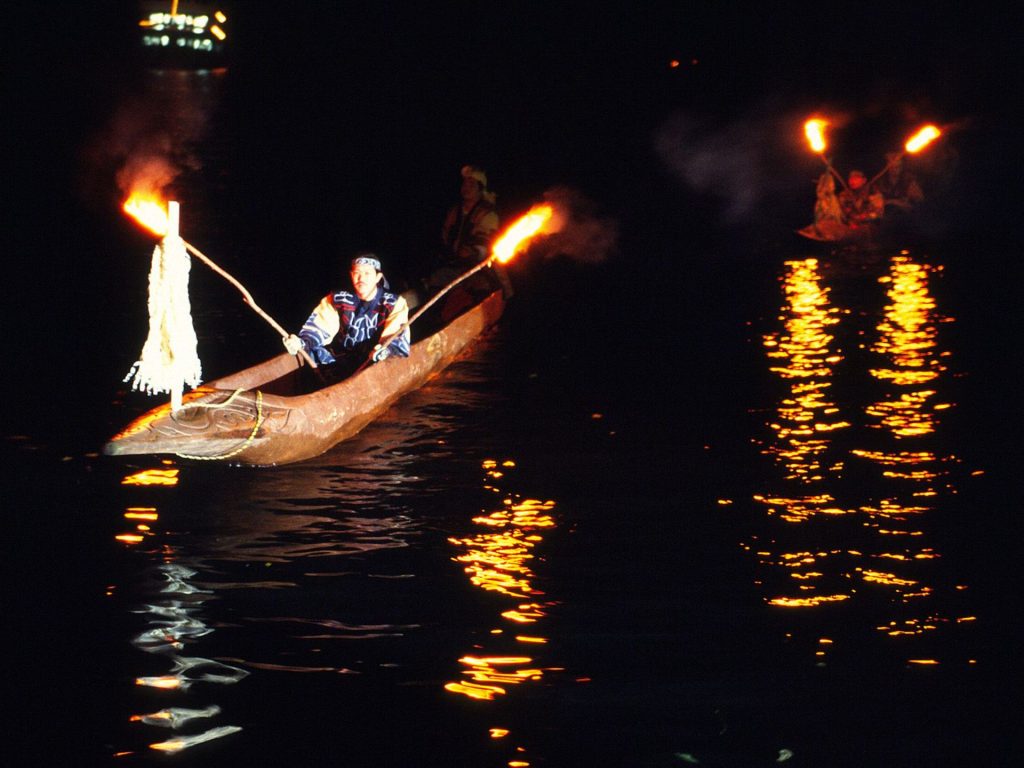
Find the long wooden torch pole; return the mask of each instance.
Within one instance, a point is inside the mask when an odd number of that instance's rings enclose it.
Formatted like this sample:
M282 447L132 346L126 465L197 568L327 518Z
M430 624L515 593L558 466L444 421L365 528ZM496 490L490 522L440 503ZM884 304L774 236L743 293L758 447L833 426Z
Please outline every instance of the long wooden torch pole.
M479 271L490 266L495 257L491 256L478 264L449 283L440 290L427 302L419 308L408 320L399 332L408 327L431 306L435 303L445 294L457 285Z
M847 181L835 170L830 161L822 152L819 156L825 164L828 170L840 183L844 189L848 189Z
M880 172L879 172L868 182L867 186L871 186L881 178L888 171L905 157L907 153L904 151L887 162Z
M443 287L414 313L397 331L386 339L381 339L378 347L387 346L391 340L397 337L410 327L427 309L437 302L440 298L457 285L478 272L490 266L495 257L493 255L476 265ZM354 371L352 375L361 371L372 362L373 350L366 360Z
M230 274L224 270L198 249L187 241L183 241L187 250L202 261L214 271L223 277L241 292L244 300L253 310L273 327L283 338L288 336L288 332L258 305L248 290L236 279ZM304 349L299 353L312 368L317 367L316 363Z
M288 336L288 332L258 305L246 287L192 244L182 239L183 244L188 251L195 256L237 288L242 294L244 301L260 316L284 338ZM169 216L172 220L174 228L174 234L177 235L177 203L171 202L168 207ZM318 367L306 350L302 349L299 353L312 368Z

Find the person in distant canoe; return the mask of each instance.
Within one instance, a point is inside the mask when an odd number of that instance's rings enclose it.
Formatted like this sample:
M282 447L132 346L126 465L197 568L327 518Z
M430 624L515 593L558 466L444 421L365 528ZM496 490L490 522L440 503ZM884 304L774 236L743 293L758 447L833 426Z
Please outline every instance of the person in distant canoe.
M499 218L496 208L496 195L489 189L486 173L476 165L466 165L461 168L460 200L449 209L442 226L440 251L435 268L425 281L428 293L438 290L490 256L491 243L499 227ZM503 266L493 263L490 268L471 278L465 289L480 294L490 293L497 288L502 288L507 296L512 294L511 284Z
M855 228L869 224L874 221L881 219L884 213L884 197L868 184L865 174L858 170L852 170L848 176L847 187L838 196L844 220L848 227Z
M886 170L883 176L878 181L878 191L883 195L885 207L905 211L910 210L913 206L923 201L924 195L921 187L911 171L906 168L903 162L902 153L889 151L886 155Z
M373 253L361 253L351 261L350 274L353 290L340 290L326 295L312 312L299 333L284 337L284 345L289 354L298 354L302 348L311 355L328 381L340 380L368 362L378 363L391 356L408 357L410 353L410 335L407 327L408 307L404 298L390 291L379 260Z
M816 199L814 211L814 223L813 227L820 239L825 240L839 240L846 232L843 211L835 190L835 180L831 172L825 172L818 179L816 190Z

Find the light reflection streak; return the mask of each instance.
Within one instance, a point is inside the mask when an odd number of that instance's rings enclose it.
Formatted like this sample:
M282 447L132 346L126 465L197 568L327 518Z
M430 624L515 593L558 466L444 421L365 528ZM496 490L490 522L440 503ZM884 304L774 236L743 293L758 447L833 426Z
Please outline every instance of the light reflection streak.
M447 692L477 701L493 701L508 694L511 688L527 683L539 683L547 673L563 670L541 663L536 654L545 650L548 639L535 631L554 601L539 599L545 592L536 586L537 575L534 570L538 547L544 542L544 534L557 526L553 514L555 502L524 499L501 491L495 482L506 479L515 462L488 460L482 463L485 471L484 488L501 493L504 497L499 509L471 518L478 530L475 534L448 539L458 552L452 559L461 565L471 585L512 606L500 611L500 617L514 627L530 625L532 632L524 635L518 628L508 633L501 626L490 631L491 644L500 647L489 653L480 645L457 660L462 667L459 679L448 682L443 686ZM509 735L508 729L496 727L489 730L490 738L503 738ZM507 765L530 765L526 760L513 759ZM523 747L516 747L516 752L523 753Z
M769 371L787 386L765 426L771 438L761 449L779 470L776 489L752 497L766 509L766 531L753 534L742 546L757 557L764 570L758 581L766 591L765 603L778 609L817 610L828 604L882 600L888 619L877 623L878 631L889 637L917 637L961 622L958 618L941 617L923 607L935 602L934 567L942 558L929 538L925 520L938 502L956 492L949 478L956 457L937 455L934 440L940 421L937 415L954 407L943 398L949 355L938 347L939 327L953 320L940 316L928 282L942 268L926 266L902 251L887 261L885 274L878 281L886 301L880 312L840 310L830 304L830 292L814 258L787 262L781 281L785 300L779 318L781 328L762 337ZM815 663L822 663L826 648L814 648ZM843 347L864 350L854 358L841 351ZM857 328L862 318L874 326ZM871 401L856 400L864 392Z
M134 612L150 616L149 627L132 638L133 646L146 653L165 655L171 662L171 669L164 675L136 677L136 685L157 690L185 693L196 683L206 683L218 685L235 684L250 674L242 669L217 660L195 656L184 656L181 652L213 631L199 615L202 606L212 593L195 585L191 580L197 575L196 571L172 561L155 566L153 573L158 579L158 593L163 599L143 606ZM132 716L129 720L147 725L168 728L177 731L194 720L213 718L221 713L219 705L210 705L204 708L168 707L157 712ZM177 734L174 738L150 744L151 749L166 752L179 752L194 746L241 731L239 726L214 726L198 734Z
M132 495L131 506L123 507L120 531L140 536L140 541L121 545L127 560L145 559L144 575L158 575L159 583L142 585L145 594L138 612L150 621L132 636L135 649L167 662L158 669L131 670L128 698L145 703L127 704L135 740L158 741L145 732L159 726L166 738L168 711L217 706L218 712L186 722L179 714L180 731L159 742L161 751L188 750L195 732L207 740L229 734L216 728L240 716L221 699L199 700L222 684L245 683L244 674L281 678L285 675L319 676L344 687L357 677L371 681L382 670L411 677L419 674L407 655L419 646L403 637L419 628L420 611L434 610L426 600L410 609L409 596L431 588L418 572L422 538L437 536L427 517L411 512L418 498L451 488L451 478L421 467L424 456L442 466L455 454L446 441L475 411L491 402L481 385L490 374L485 366L467 359L445 370L444 375L394 406L369 429L329 453L285 471L211 477L203 466L184 466L174 479L202 491L200 506L171 485L132 483L121 492ZM539 594L503 606L520 612L522 621L500 620L518 630L496 640L515 648L515 653L487 653L477 648L456 650L450 657L539 656L550 648L524 638L541 636L537 621L551 605ZM532 552L541 546L543 506L516 499L505 508L495 496L510 522L534 519L533 529L525 540ZM488 481L504 484L512 464L494 467ZM532 668L534 664L493 667L499 675ZM483 691L489 685L465 676L464 685ZM119 600L129 591L115 584L108 593ZM215 638L221 653L199 654ZM236 749L238 739L228 739L219 749ZM168 479L169 464L153 477ZM136 525L152 526L143 538ZM327 593L354 598L321 599ZM165 504L146 503L159 496Z
M179 469L150 469L140 471L125 477L122 481L122 485L142 485L173 486L178 484Z
M876 428L886 429L897 439L922 436L934 432L937 420L935 414L945 403L932 404L938 391L924 385L935 381L947 367L937 349L937 325L945 320L936 314L936 303L928 288L929 268L912 260L907 253L892 258L888 275L880 279L880 283L887 286L886 294L889 301L884 310L884 316L877 326L878 338L870 348L888 364L870 368L870 374L881 382L896 388L889 396L867 407L867 414L877 418Z
M154 750L172 753L179 752L202 743L208 742L241 731L241 726L222 726L213 728L199 734L180 736L161 742L154 743L149 746Z
M818 484L829 474L842 468L841 462L828 457L833 432L847 428L850 424L839 416L839 410L828 396L836 364L843 359L830 328L839 322L840 310L831 305L828 288L824 286L817 259L810 259L786 262L787 271L782 281L785 301L780 318L784 328L764 336L763 345L770 362L770 371L788 385L788 391L777 404L775 419L768 424L774 439L762 450L785 470L785 478L804 486ZM832 500L825 494L801 494L796 496L761 500L773 508L779 506L784 520L797 521L813 515Z

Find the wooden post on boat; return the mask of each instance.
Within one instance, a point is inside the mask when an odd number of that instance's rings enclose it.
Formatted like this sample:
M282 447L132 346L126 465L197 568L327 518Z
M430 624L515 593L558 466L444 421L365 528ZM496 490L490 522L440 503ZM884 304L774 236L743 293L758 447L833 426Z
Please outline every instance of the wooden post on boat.
M201 364L197 354L197 340L191 321L188 287L190 260L183 241L178 234L179 224L179 210L177 202L169 203L161 240L154 248L149 275L149 291L147 305L149 317L149 331L138 360L133 364L124 381L132 380L132 387L150 394L170 392L172 411L180 410L182 403L182 394L185 383L196 387L201 379Z
M179 203L175 201L168 201L168 229L162 245L164 249L176 246L175 241L185 242L179 237L180 208ZM179 377L171 387L170 395L171 399L170 403L172 412L180 411L182 404L184 381Z

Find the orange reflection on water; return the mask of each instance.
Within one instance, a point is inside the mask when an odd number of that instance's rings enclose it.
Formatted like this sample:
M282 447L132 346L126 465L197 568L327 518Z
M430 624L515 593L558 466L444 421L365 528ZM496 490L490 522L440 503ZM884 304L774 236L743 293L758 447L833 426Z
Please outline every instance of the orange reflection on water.
M127 476L121 481L122 485L147 485L173 486L178 483L179 469L148 469Z
M861 574L864 580L870 582L874 582L892 586L910 586L918 583L912 580L899 578L895 574L863 569L857 569L861 570Z
M821 514L828 515L846 515L848 511L835 505L835 499L827 494L811 494L795 497L789 497L776 495L768 496L757 494L752 498L768 506L768 515L777 515L786 522L801 522L813 516Z
M537 603L528 603L519 605L517 609L513 609L503 612L501 615L505 618L518 623L533 623L545 615L541 609L541 605Z
M517 504L507 501L505 508L484 516L473 518L473 522L497 531L462 539L450 538L449 542L468 548L465 553L454 558L458 562L463 563L472 583L486 590L495 591L512 597L523 598L538 593L530 586L530 562L534 557L532 550L541 539L534 531L554 526L554 520L545 512L554 506L554 502L542 502L535 500L527 500Z
M136 519L154 521L158 519L156 508L150 507L128 507L123 515L127 519Z
M459 660L467 669L463 674L475 683L493 689L502 686L518 684L527 680L540 680L544 674L541 669L527 666L534 660L529 657L486 657L482 658L467 656Z
M819 609L816 617L845 624L865 611L882 611L866 625L903 642L962 622L939 616L936 597L948 591L936 576L941 558L929 536L928 513L955 492L949 467L957 457L935 452L942 417L953 405L944 396L951 354L939 349L939 328L953 319L940 316L929 282L942 269L916 262L906 250L878 265L886 271L870 290L865 283L844 283L841 287L853 310L834 310L814 259L787 262L780 281L786 297L777 332L763 336L770 372L785 386L765 424L768 435L761 452L773 458L781 486L752 496L767 509L763 530L752 531L744 545L763 569L757 580L769 606L780 609L811 609L848 601L856 607ZM812 652L816 663L823 663L827 650L819 642ZM919 659L910 663L931 663L929 650ZM900 644L901 658L912 655ZM856 351L847 359L842 347ZM885 290L882 308L875 303Z
M543 533L557 525L551 514L555 502L532 499L518 500L506 497L500 509L471 518L480 531L470 536L449 538L449 542L462 550L452 560L461 564L471 584L501 599L512 598L516 602L499 613L502 618L516 625L537 623L545 614L545 604L535 599L544 592L533 585L535 574L533 570L537 546L543 542ZM494 642L504 645L499 652L482 654L475 652L458 659L463 668L460 680L447 683L444 690L478 700L491 700L506 693L509 686L541 679L546 671L532 657L509 651L512 643L531 646L538 651L548 640L537 634L509 634L498 627L488 632ZM489 483L506 479L506 472L515 466L514 462L487 460L482 465L485 472L485 489L501 492Z
M158 751L173 752L181 751L187 747L187 742L182 739L174 739L163 742L155 743L150 745L151 748Z
M849 427L849 423L838 416L838 410L827 396L836 363L844 358L833 346L834 338L828 328L838 322L840 311L831 305L828 288L823 287L817 259L786 262L787 271L782 280L786 302L779 317L784 326L781 331L764 335L763 345L772 364L770 371L789 384L789 391L777 405L777 419L768 424L776 439L762 451L787 469L786 479L809 483L820 481L827 472L841 470L841 463L823 464L830 442L829 433ZM804 508L790 513L792 519L801 519L808 510Z
M496 696L505 694L505 689L497 686L480 685L471 683L461 683L452 682L445 684L444 689L450 692L460 694L473 699L482 700L493 700Z
M167 675L169 676L151 677L142 677L136 679L136 684L140 686L162 689L173 689L182 687L182 678L177 675Z
M946 403L929 404L936 394L935 388L922 388L923 384L934 381L946 367L936 349L937 324L946 320L936 315L936 303L929 290L929 266L914 262L906 252L892 258L888 274L878 282L887 286L886 294L889 301L884 310L884 315L877 327L878 337L870 350L886 358L888 365L869 369L872 376L897 388L893 395L868 407L865 412L878 418L881 426L898 438L922 436L935 430L935 411L944 409Z
M781 597L772 599L767 602L771 605L782 607L813 607L824 603L839 602L849 599L851 595L839 594L822 595L804 598L795 598Z

